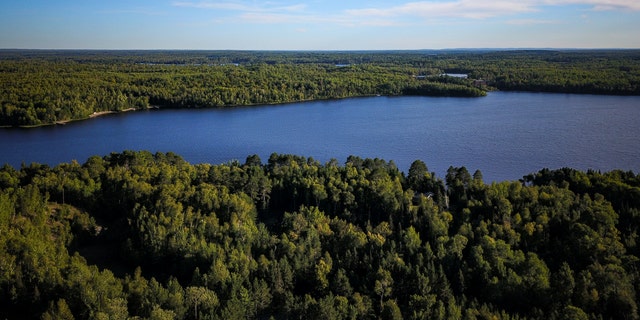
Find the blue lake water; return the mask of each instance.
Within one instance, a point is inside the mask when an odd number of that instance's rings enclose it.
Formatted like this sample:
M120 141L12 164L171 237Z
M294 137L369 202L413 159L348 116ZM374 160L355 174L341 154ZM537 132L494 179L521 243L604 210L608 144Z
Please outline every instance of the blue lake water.
M224 163L235 159L243 162L248 155L258 154L265 162L271 153L290 153L314 158L322 162L335 158L343 163L349 155L393 160L401 170L407 172L412 161L422 159L437 176L444 177L448 166L465 166L472 172L480 168L486 181L515 180L546 167L553 169L564 167L603 170L621 169L640 172L640 97L605 96L508 92L493 92L482 98L374 97L226 109L156 110L110 115L65 125L27 129L0 129L0 164L7 163L17 168L23 163L37 162L52 165L73 160L84 162L88 157L126 150L173 151L192 163Z

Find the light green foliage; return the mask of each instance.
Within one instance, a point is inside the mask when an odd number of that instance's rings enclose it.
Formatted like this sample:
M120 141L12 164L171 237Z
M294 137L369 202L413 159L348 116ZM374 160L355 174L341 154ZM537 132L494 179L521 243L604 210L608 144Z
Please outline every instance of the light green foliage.
M69 307L64 299L59 299L54 305L54 302L50 302L49 307L46 312L42 314L41 320L73 320L75 319Z
M393 279L390 272L381 268L379 268L376 274L376 278L374 287L374 291L380 298L380 302L382 308L383 305L383 301L391 295L393 287Z
M176 316L174 312L170 310L165 310L156 305L155 305L152 311L151 312L149 319L152 320L171 320L176 319Z
M214 292L206 288L202 287L194 287L193 286L185 288L185 299L190 311L195 319L201 319L201 314L205 314L212 311L219 303L218 298Z

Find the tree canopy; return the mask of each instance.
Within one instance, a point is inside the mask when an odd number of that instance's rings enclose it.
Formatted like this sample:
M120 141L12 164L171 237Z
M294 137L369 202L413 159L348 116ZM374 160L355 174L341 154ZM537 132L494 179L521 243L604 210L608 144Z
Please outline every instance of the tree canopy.
M350 156L343 165L334 160L324 164L301 156L273 154L265 163L255 154L242 163L236 161L221 165L189 164L176 154L127 151L51 167L34 163L17 169L7 165L0 169L0 317L11 319L37 318L46 319L235 319L239 318L386 319L638 319L639 251L640 176L632 172L583 172L567 168L531 173L521 180L485 184L479 171L472 174L464 167L451 167L442 179L428 169L424 162L416 160L405 176L392 162Z

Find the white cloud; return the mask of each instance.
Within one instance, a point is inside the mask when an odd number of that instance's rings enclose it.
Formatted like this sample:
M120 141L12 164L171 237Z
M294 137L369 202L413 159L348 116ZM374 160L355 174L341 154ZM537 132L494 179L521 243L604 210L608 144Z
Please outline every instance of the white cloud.
M410 2L394 6L350 9L345 11L346 15L358 21L360 25L365 25L370 21L375 21L379 25L397 25L407 19L420 19L423 24L427 22L445 19L466 19L479 20L497 17L506 17L534 13L542 15L552 7L583 6L593 11L617 10L622 11L640 11L640 0L521 0L517 1L505 0L447 0L443 1L431 0ZM510 24L549 24L558 22L541 19L514 19L506 22Z
M516 1L459 0L454 1L432 1L410 2L399 6L384 8L370 8L346 10L347 14L354 16L361 16L386 17L415 16L425 18L470 18L479 19L493 17L501 15L535 11L535 7L524 1Z
M430 1L408 2L401 5L388 7L365 8L346 10L347 14L360 17L385 17L390 18L406 16L415 16L425 18L465 18L480 19L531 12L542 11L544 6L556 6L581 5L589 7L594 11L613 10L623 10L640 11L640 1L636 0L532 0L510 1L503 0L499 1L489 0L455 0L453 1Z
M564 5L582 5L591 7L592 10L597 11L611 10L636 11L640 11L640 1L634 0L544 0L540 1L534 1L539 5L561 6Z
M236 15L228 15L223 20L256 24L281 24L290 23L299 24L322 23L349 27L362 26L402 26L449 21L480 20L498 17L515 17L507 24L547 24L556 22L540 19L517 19L518 15L535 13L543 14L552 7L571 6L583 6L593 11L615 10L640 11L640 0L479 0L431 0L407 2L402 4L389 6L374 6L346 9L351 4L347 2L341 7L332 3L330 9L326 8L321 12L315 11L306 4L263 1L238 1L228 0L223 2L205 1L178 1L171 4L176 7L206 9L232 12Z

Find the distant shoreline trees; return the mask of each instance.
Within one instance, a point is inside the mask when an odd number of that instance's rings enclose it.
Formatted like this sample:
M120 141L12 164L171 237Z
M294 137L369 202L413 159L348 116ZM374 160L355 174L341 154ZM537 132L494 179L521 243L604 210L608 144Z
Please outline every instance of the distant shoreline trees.
M378 95L481 96L491 89L553 92L640 95L640 52L635 50L535 51L479 51L441 52L399 51L349 52L173 51L37 51L1 50L0 55L0 126L37 126L87 118L96 112L146 109L151 106L179 108L226 107ZM440 76L451 72L469 74L467 79Z

